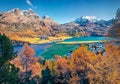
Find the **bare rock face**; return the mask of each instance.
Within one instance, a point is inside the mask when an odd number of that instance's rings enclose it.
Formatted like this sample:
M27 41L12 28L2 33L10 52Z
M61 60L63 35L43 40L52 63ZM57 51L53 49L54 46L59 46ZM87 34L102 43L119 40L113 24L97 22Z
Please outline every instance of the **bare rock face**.
M37 28L40 27L38 28L45 26L50 27L48 26L58 24L52 20L52 21L48 19L43 20L45 19L43 19L32 10L31 9L27 10L23 10L23 11L19 9L14 9L6 13L1 14L0 18L0 22L1 22L5 23L3 24L6 25L6 27L10 27L9 26L12 28L22 28L23 25L23 28ZM21 25L19 26L14 26L13 27L14 23L18 25ZM46 25L41 25L41 21L42 23L46 23ZM7 24L11 24L8 26L5 24ZM26 27L25 25L26 23Z
M58 25L58 23L53 20L49 17L49 18L47 17L43 18L41 17L37 14L31 9L27 10L21 10L17 8L15 9L11 9L13 10L4 13L0 13L0 26L1 30L7 29L5 30L7 31L8 29L9 33L11 30L11 32L15 31L13 32L19 31L17 32L23 31L27 31L29 30L33 32L37 32L39 35L46 34L51 34L50 31L52 30L51 26L54 25Z

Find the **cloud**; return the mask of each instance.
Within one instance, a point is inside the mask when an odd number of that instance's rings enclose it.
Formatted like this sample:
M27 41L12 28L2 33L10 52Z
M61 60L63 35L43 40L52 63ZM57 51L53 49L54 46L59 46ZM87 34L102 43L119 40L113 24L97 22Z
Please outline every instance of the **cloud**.
M36 8L38 8L34 6L30 0L26 0L26 3L30 6L35 9Z

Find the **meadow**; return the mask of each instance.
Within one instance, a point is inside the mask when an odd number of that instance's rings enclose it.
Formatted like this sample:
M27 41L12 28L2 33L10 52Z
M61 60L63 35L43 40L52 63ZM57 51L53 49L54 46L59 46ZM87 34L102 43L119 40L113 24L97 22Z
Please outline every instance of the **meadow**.
M55 45L48 48L40 55L45 59L53 59L55 55L59 55L63 57L64 56L68 53L73 50L77 47L77 44L55 44Z

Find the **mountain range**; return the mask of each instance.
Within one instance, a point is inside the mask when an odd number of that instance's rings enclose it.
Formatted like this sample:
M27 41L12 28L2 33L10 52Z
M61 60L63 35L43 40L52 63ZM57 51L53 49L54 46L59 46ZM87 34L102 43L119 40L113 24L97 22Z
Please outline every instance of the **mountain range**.
M17 8L15 9L13 9L7 12L0 12L0 33L5 33L7 36L12 37L14 36L19 37L32 37L49 36L86 36L103 35L101 36L106 35L106 33L112 25L112 19L107 21L105 20L97 20L95 16L83 16L75 20L68 23L62 24L60 24L58 23L48 16L44 16L42 17L40 16L31 9L27 10L21 10Z

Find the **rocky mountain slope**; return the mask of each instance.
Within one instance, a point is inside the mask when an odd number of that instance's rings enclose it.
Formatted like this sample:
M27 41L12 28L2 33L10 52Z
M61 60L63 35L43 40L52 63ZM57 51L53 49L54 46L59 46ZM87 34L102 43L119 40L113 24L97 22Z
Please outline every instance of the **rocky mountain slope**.
M48 16L46 16L42 17L37 14L32 10L31 9L27 10L21 10L17 8L9 11L8 12L0 13L0 33L4 33L8 35L10 37L14 36L21 37L31 37L48 36L62 36L60 35L69 36L82 36L99 35L105 35L107 30L112 24L112 20L107 21L103 20L99 20L99 21L94 17L96 16L85 16L78 18L75 20L71 22L63 24L59 24L52 19Z
M18 32L19 35L19 32L22 33L21 35L20 33L20 36L25 36L23 35L22 34L27 34L28 32L28 34L32 33L31 34L33 33L35 36L35 34L42 35L51 34L53 33L52 29L53 30L51 26L59 25L57 24L59 23L57 23L51 19L51 18L47 16L41 17L34 12L34 11L30 9L28 10L12 9L13 10L4 13L0 13L0 28L2 32L13 33ZM30 35L26 35L28 36Z
M75 20L69 23L63 24L62 26L68 29L71 29L75 32L73 34L77 35L78 33L78 36L81 31L83 35L85 34L86 35L90 35L92 36L97 35L101 35L99 36L103 35L101 36L106 35L107 30L112 26L113 22L112 21L114 20L107 20L109 21L102 20L98 20L94 17L96 16L85 16L78 18Z
M120 40L120 8L118 8L118 10L116 12L116 17L114 18L117 18L113 21L114 25L112 26L111 27L108 32L109 32L108 35L114 38L118 38L118 40ZM120 41L119 41L119 42L120 42Z

